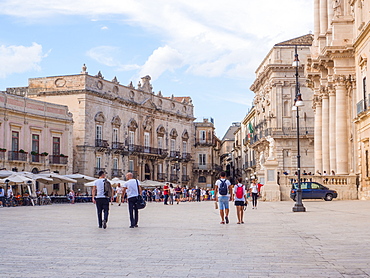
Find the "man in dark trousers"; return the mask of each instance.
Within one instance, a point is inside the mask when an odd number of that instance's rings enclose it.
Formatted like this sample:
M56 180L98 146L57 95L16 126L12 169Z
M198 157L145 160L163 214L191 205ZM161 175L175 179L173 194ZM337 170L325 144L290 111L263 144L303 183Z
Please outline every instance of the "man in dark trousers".
M129 228L133 228L138 227L138 220L139 216L138 209L136 206L137 198L142 192L142 190L140 186L140 182L136 179L133 179L133 174L129 172L126 175L127 182L124 185L123 192L123 196L127 191L128 205L130 220L130 224Z
M198 187L196 187L196 192L197 202L200 202L201 200L201 189Z
M109 212L109 203L112 196L105 196L104 193L104 183L106 179L104 171L100 171L99 174L99 179L95 181L95 185L93 186L92 193L92 200L94 204L96 204L98 220L98 227L106 229L107 227L108 218ZM102 214L104 211L104 217L102 220Z

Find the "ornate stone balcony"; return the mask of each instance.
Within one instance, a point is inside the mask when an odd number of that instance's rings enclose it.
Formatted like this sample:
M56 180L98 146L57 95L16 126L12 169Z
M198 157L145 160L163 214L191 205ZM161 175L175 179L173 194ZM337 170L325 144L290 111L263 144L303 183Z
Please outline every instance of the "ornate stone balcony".
M18 161L25 162L27 161L27 157L28 153L26 152L13 151L9 151L8 154L8 160L11 161Z
M54 164L52 165L57 164L64 165L68 164L68 156L54 155L50 155L49 158L49 164Z

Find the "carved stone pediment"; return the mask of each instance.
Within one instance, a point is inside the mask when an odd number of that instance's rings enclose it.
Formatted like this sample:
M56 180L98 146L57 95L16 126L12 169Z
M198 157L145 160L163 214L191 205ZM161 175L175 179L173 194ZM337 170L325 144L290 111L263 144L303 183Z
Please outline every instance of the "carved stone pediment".
M115 118L114 116L111 122L112 124L113 125L118 127L121 126L122 123L120 118L119 116L115 116Z
M136 130L138 127L138 125L135 119L131 118L128 124L128 129L132 130Z
M151 118L152 117L147 116L145 120L143 122L143 127L145 131L150 131L152 130L153 122Z
M178 135L177 130L174 128L173 128L170 133L170 136L174 138L176 138Z
M156 131L158 132L156 133L160 136L164 136L164 135L166 131L163 125L159 125Z
M184 140L188 140L189 139L189 135L187 130L185 129L182 134L182 139Z
M95 116L95 118L94 118L96 122L103 123L104 123L106 119L105 118L104 114L102 112L98 112Z

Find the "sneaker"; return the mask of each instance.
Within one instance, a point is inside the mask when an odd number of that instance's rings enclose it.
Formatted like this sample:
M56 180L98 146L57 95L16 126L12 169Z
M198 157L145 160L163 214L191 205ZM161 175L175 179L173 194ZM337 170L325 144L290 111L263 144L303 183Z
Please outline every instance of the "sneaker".
M135 228L135 226L129 226L129 228Z
M228 216L225 217L226 223L227 225L229 222Z
M120 206L121 206L121 204L117 205Z
M136 228L139 226L136 224L135 227Z
M105 220L103 220L103 228L106 229L107 227L107 221Z

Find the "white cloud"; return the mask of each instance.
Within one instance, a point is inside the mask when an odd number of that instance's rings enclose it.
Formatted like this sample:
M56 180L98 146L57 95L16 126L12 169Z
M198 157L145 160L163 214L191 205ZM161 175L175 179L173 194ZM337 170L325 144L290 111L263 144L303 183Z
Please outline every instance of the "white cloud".
M106 26L104 26L100 28L102 29L100 30L106 30L110 29Z
M21 46L12 45L8 46L4 45L0 45L0 65L2 65L0 68L0 78L4 78L11 74L16 73L21 73L33 70L40 70L40 63L42 59L47 56L42 54L42 46L36 43L33 43L32 46Z
M165 71L183 67L191 74L211 77L224 76L239 78L252 74L272 46L276 43L306 34L312 29L312 18L313 4L311 0L267 0L263 1L247 0L213 0L211 5L209 1L189 0L159 0L155 1L143 0L111 0L101 1L83 0L79 1L65 0L3 0L0 4L0 13L21 17L33 20L43 17L50 18L54 15L81 15L93 18L104 16L106 20L111 15L122 15L126 22L138 25L157 35L164 41L163 46L156 49L140 69L141 74L145 73L157 77ZM125 70L140 67L136 65L123 65L114 60L112 56L95 52L90 55L102 63Z
M87 51L86 55L89 57L102 64L110 67L114 67L122 71L127 71L140 69L140 66L135 64L130 65L126 65L122 64L121 63L118 58L115 57L118 52L119 52L119 48L110 46L98 46Z

